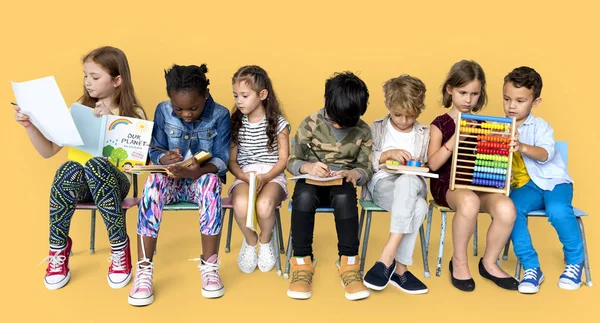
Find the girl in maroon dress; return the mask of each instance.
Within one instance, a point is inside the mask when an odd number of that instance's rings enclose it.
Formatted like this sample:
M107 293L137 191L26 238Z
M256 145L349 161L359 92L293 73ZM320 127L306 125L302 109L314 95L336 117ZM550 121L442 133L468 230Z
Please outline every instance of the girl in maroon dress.
M478 113L485 105L487 100L485 75L480 65L476 62L463 60L453 65L442 87L443 104L445 108L451 108L448 112L437 117L431 124L431 134L428 152L429 168L439 174L439 179L431 179L431 193L437 203L444 206L448 206L456 211L452 225L452 233L454 249L454 253L449 265L453 285L457 288L464 291L472 291L475 287L475 283L471 276L468 266L467 245L474 232L477 218L480 211L491 214L493 220L487 232L485 255L480 259L479 268L480 275L491 280L500 287L511 290L516 290L519 282L502 270L496 263L499 256L511 233L516 215L514 204L508 196L498 193L490 193L476 192L466 189L449 190L452 156L452 149L457 139L455 133L455 123L459 113Z

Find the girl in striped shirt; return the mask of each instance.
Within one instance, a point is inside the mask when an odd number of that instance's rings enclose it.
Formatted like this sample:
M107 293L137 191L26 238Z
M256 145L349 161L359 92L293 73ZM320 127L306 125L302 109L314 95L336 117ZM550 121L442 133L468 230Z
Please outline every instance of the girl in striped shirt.
M288 196L286 180L284 172L289 154L289 140L290 126L282 113L270 79L265 70L258 66L243 66L232 77L233 94L236 102L231 116L232 136L229 164L229 170L236 178L229 191L232 201L236 220L244 236L244 240L238 256L238 266L243 273L252 273L257 266L263 272L269 271L275 266L276 248L272 243L272 232L275 221L274 211ZM249 189L249 172L256 172L259 183L257 188L256 211L260 234L246 227L246 218Z

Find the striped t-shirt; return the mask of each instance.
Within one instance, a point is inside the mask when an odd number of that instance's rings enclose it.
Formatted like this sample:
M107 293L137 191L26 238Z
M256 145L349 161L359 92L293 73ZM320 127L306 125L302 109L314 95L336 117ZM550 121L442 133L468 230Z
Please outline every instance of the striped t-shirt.
M268 142L267 132L266 134L267 121L265 116L259 122L253 123L249 122L247 115L242 115L242 125L239 130L237 162L240 167L252 164L262 164L275 165L279 158L277 138L274 142L272 151L269 151L267 146ZM277 131L277 136L286 128L290 129L290 125L281 115L278 120Z

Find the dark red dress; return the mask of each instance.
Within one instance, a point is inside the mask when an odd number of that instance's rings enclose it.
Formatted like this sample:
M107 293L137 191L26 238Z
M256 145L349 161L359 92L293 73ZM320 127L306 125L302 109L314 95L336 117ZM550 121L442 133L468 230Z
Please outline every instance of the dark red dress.
M448 205L446 198L446 194L450 186L452 155L448 159L436 172L439 176L439 179L431 178L430 181L430 191L436 203L447 207ZM442 133L442 145L446 143L454 134L456 127L454 120L448 114L444 114L437 117L431 124L437 127Z

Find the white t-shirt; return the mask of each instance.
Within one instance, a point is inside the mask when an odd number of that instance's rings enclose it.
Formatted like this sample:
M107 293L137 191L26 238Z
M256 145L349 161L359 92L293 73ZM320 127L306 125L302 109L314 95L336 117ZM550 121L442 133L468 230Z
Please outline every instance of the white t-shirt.
M413 127L410 132L405 133L396 130L391 123L391 118L386 125L386 133L383 144L382 151L383 152L394 149L400 149L408 151L414 158L415 153L414 151L415 147L415 143L416 137L415 132Z

